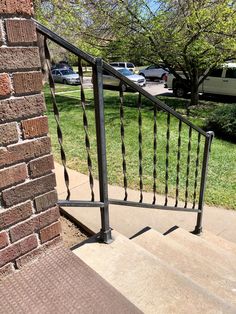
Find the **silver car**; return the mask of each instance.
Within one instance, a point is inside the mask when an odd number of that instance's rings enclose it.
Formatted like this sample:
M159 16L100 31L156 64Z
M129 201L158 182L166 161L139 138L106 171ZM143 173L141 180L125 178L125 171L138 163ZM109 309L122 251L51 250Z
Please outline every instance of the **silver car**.
M106 71L103 71L103 82L104 88L109 88L119 89L117 88L121 87L122 91L126 91L128 88L128 86L124 83L123 83L117 78L112 75ZM142 76L135 74L132 73L132 72L125 68L118 68L114 67L114 69L118 71L120 73L125 76L136 84L142 87L144 87L146 84L146 79Z
M57 82L65 84L75 85L80 84L80 79L79 75L70 69L56 69L52 70L52 75L55 83L56 82Z

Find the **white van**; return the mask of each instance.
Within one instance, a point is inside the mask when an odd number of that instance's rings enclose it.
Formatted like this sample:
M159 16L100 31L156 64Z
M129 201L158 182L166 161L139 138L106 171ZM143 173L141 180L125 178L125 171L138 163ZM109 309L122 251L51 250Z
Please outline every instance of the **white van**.
M134 73L135 71L135 67L133 63L127 62L111 62L110 65L114 67L125 68L126 68Z
M236 63L225 63L222 67L218 68L212 70L204 81L199 87L199 93L212 94L224 95L229 96L236 96ZM166 85L168 89L172 89L176 97L182 97L186 95L190 90L185 87L181 82L177 81L173 74L168 74ZM180 73L181 76L184 77L183 74Z

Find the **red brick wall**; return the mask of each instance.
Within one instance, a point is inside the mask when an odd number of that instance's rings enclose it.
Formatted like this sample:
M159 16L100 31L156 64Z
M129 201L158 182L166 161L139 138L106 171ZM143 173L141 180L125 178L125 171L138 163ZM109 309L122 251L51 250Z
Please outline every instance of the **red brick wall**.
M45 108L44 98L42 94L42 77L40 67L39 51L36 43L37 37L34 23L29 19L33 13L33 8L31 0L0 0L0 278L5 275L21 267L47 249L60 242L61 227L59 221L59 211L57 205L57 194L55 190L56 183L53 171L54 167L51 151L50 139L48 135L48 120L43 115Z

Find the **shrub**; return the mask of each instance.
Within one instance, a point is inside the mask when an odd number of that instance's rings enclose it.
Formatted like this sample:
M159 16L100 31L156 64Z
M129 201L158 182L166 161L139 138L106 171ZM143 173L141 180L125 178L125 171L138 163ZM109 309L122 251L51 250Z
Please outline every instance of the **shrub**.
M236 142L236 104L226 104L219 107L211 113L209 115L206 122L206 129L214 131L216 135L227 140L231 141Z

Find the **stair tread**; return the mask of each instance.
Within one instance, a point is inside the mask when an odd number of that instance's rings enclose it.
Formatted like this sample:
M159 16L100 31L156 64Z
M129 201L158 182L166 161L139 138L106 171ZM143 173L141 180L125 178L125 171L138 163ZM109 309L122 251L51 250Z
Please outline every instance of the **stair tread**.
M236 305L236 272L233 276L227 272L222 271L222 268L212 268L210 263L205 259L199 257L198 255L194 254L177 243L169 237L165 237L154 229L149 229L149 230L134 238L133 241L141 246L170 265L171 265L189 277L198 284L204 287L213 293L233 304Z
M175 240L179 244L187 249L191 250L193 252L210 260L213 265L217 265L228 269L235 273L236 269L236 255L232 252L227 251L213 243L209 242L200 236L195 235L181 228L178 228L173 231L167 234L166 237Z
M221 299L213 295L189 279L185 277L179 272L168 266L160 259L122 235L113 231L114 242L108 245L98 243L94 238L87 241L81 246L72 251L97 272L140 309L146 313L204 313L235 313L236 309Z
M201 236L201 238L202 238L209 242L217 245L223 249L224 249L236 255L236 243L232 242L221 237L220 235L218 236L214 234L213 233L206 230L204 230Z

